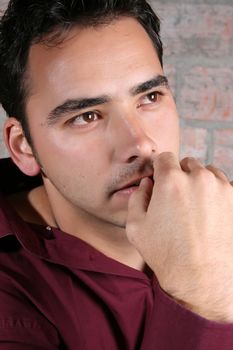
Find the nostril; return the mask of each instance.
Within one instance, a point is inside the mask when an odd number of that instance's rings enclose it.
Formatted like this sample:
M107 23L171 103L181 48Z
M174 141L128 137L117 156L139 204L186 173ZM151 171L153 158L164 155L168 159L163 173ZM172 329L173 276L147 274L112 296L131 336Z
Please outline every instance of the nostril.
M137 156L132 156L128 159L128 163L132 163L139 157Z

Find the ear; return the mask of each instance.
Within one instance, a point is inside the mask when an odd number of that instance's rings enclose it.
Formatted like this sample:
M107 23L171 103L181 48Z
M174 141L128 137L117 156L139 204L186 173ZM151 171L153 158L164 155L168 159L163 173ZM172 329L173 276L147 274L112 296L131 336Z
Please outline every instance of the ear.
M4 140L11 157L14 162L23 173L29 176L33 176L37 175L40 171L40 167L33 154L32 149L27 140L25 136L20 122L15 118L12 117L7 119L4 125Z

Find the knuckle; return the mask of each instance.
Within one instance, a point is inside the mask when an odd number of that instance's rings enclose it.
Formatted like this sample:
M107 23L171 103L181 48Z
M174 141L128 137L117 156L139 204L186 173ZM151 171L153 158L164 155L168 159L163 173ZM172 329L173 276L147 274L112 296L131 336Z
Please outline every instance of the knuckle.
M214 166L215 165L210 164L205 167L210 171L214 173L218 176L221 177L222 181L224 179L228 182L229 182L228 177L228 176L225 171L221 169Z
M162 161L173 158L174 156L172 152L163 152L158 155L158 160L164 160Z
M186 164L193 161L195 161L197 160L193 157L188 156L184 157L181 161L181 162Z
M165 169L169 168L171 163L174 159L174 154L171 152L165 152L161 153L157 156L156 161L159 166L161 169Z
M198 159L194 157L186 156L188 157L183 158L181 161L181 163L186 165L189 166L189 165L202 166L202 165L199 159Z
M186 179L185 177L179 170L175 169L169 169L169 170L166 174L161 180L160 186L161 190L170 193L168 194L173 194L180 197L182 195L183 195L186 184Z
M208 193L210 194L218 188L216 187L219 181L217 179L214 173L205 168L201 169L199 169L194 175L194 179L199 187L200 192L201 191L204 191L204 193Z
M165 172L164 170L163 177L164 181L167 181L169 183L174 181L175 182L180 181L181 176L182 174L179 169L175 168L168 168L168 170L167 168Z
M196 171L193 172L196 177L197 177L199 181L205 183L213 180L214 178L215 180L215 175L210 171L204 167L200 167L194 170Z

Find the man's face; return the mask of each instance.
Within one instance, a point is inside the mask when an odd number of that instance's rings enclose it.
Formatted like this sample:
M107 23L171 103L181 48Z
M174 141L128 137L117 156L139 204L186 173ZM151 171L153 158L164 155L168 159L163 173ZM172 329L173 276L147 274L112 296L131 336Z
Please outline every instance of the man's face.
M89 220L99 220L123 227L125 223L129 196L136 188L140 178L153 175L151 159L157 154L164 151L170 151L178 154L179 135L178 118L174 100L163 76L163 72L151 40L140 24L132 19L124 18L105 26L84 29L74 28L63 43L56 47L47 47L41 44L34 45L31 49L29 59L29 68L31 91L26 107L31 135L37 155L47 177L45 181L49 194L58 198L57 203L62 203L79 217L85 213Z

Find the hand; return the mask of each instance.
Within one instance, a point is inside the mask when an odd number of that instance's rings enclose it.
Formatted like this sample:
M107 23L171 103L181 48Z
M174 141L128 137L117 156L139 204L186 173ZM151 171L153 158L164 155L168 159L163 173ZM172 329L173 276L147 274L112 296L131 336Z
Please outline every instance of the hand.
M233 188L224 173L212 166L204 166L194 158L186 158L180 162L173 153L162 153L154 159L154 183L148 178L143 179L138 190L132 194L130 199L126 229L127 235L132 244L136 247L146 262L155 273L162 288L175 299L190 309L206 318L218 321L233 321Z

